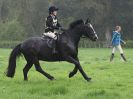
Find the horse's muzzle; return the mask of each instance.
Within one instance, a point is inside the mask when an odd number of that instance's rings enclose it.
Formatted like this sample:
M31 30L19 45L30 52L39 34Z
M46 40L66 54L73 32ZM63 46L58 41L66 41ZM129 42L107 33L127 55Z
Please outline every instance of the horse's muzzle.
M95 36L93 38L94 41L97 41L98 39L98 37L96 33Z

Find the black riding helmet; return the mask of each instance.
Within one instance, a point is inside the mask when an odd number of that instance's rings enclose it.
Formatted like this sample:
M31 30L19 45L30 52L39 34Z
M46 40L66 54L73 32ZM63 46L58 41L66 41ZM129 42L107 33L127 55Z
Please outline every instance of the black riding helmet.
M50 6L52 7L49 7L49 14L50 14L55 11L56 11L60 10L54 6Z

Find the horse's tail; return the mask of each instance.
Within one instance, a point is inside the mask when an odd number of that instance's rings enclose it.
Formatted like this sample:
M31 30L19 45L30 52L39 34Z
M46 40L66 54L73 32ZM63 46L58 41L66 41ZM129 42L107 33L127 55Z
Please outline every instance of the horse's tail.
M16 46L12 51L9 58L9 63L7 69L6 76L9 77L13 77L15 73L16 63L17 56L18 58L21 54L21 49L20 51L21 47L21 44L20 44Z

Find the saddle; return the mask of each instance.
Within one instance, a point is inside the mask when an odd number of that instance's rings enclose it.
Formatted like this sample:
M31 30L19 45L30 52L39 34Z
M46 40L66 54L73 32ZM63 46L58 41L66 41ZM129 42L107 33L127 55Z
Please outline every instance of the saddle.
M48 36L44 36L43 35L42 40L45 40L49 48L52 48L57 44L59 37L60 34L57 34L57 39L56 40Z
M47 40L47 44L49 48L53 48L54 46L55 43L56 45L56 40L54 40L54 39L49 37Z

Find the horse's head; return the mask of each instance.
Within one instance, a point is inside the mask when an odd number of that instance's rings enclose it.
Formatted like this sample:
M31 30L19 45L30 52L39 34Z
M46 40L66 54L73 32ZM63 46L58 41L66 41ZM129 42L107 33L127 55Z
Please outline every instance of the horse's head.
M95 41L99 38L98 37L92 25L91 24L89 19L85 20L87 21L85 22L81 19L76 21L75 21L71 23L69 29L73 30L73 29L77 32L74 32L81 36L82 35L83 35L89 38L93 41Z
M90 38L92 41L96 41L98 38L98 37L89 19L88 18L84 24L83 28L82 28L84 31L83 35Z

